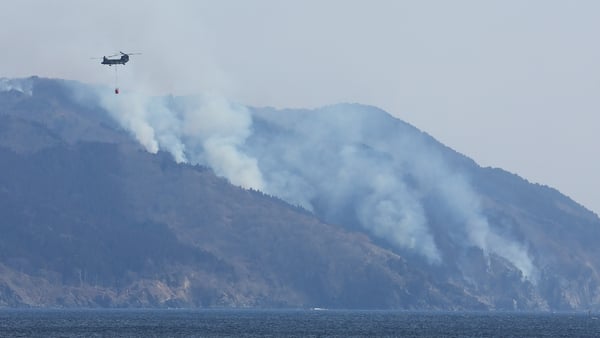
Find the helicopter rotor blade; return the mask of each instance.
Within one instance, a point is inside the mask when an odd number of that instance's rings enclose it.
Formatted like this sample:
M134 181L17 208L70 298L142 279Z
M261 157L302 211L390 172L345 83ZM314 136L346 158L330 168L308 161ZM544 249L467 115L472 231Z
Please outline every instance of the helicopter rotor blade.
M122 55L140 55L143 53L136 53L138 52L132 53L125 53L120 51L120 52L114 54L101 57L90 57L90 59L99 60L106 58L110 58L115 57Z

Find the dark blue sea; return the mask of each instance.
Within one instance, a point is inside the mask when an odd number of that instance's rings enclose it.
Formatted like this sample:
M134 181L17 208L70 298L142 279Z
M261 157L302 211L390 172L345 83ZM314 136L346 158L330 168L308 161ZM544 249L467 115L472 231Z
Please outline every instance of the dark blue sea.
M331 311L285 310L30 310L0 310L0 337L288 337L600 337L600 320L589 314L505 313L436 313L381 311Z

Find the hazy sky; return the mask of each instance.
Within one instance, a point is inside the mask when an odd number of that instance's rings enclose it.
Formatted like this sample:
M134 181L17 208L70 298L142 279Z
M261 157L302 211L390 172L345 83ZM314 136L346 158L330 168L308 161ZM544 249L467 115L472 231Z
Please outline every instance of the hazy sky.
M294 1L90 1L15 1L1 0L0 29L0 77L20 77L34 75L72 79L114 85L114 70L99 64L99 60L89 60L119 51L143 52L118 72L121 88L141 88L157 93L185 94L203 92L216 92L247 105L286 107L312 107L341 102L358 102L377 106L410 123L484 166L502 167L531 181L554 187L596 212L600 212L600 158L598 154L600 111L600 1L550 0L455 1L350 1L346 0Z

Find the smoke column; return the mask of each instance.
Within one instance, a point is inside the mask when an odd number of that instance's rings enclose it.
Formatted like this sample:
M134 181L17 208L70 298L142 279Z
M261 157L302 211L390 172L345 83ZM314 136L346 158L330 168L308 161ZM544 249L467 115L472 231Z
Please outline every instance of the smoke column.
M168 151L178 163L187 162L205 165L212 168L216 174L228 178L234 185L261 190L264 186L263 179L257 164L257 160L244 153L241 148L249 135L252 120L249 112L245 107L233 104L216 95L207 95L195 97L181 97L177 99L170 97L160 97L150 98L138 93L130 93L120 96L99 94L101 105L152 154L161 150Z
M103 95L100 103L150 152L168 151L176 161L206 165L235 185L260 190L312 211L331 222L338 222L342 219L356 219L362 228L399 248L412 251L424 257L432 264L441 264L444 259L433 234L427 215L425 200L433 197L450 212L450 222L456 229L447 229L462 235L462 244L480 248L485 255L494 254L505 259L521 271L523 278L535 283L538 272L524 245L494 231L482 211L478 197L463 174L454 170L446 163L431 139L414 128L375 108L358 105L336 105L312 111L298 110L251 109L232 103L217 95L148 98L142 95L132 94L118 97Z

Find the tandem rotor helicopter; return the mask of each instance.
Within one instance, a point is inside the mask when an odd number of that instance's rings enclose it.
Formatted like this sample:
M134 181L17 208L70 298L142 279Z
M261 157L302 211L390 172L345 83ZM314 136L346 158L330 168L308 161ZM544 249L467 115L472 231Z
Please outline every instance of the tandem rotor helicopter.
M118 81L117 68L116 66L121 65L125 65L130 59L130 55L139 55L142 53L126 53L119 51L120 52L113 55L108 56L104 56L101 58L91 58L94 59L102 59L101 64L111 66L115 65L115 90L114 89L115 94L119 94ZM114 58L118 56L118 58Z

